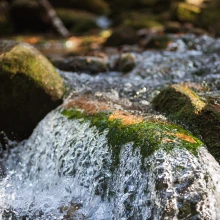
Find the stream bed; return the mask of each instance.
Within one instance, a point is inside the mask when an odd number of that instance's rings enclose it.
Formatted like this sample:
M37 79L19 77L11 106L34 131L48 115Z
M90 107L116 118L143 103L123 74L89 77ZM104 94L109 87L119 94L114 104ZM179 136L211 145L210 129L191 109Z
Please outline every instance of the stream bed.
M200 147L196 156L177 144L168 152L162 149L157 150L148 157L143 159L141 152L141 147L134 147L134 142L128 142L120 146L118 166L114 165L113 150L109 144L107 138L109 130L105 129L101 132L88 121L80 119L69 119L61 114L62 106L51 112L38 124L30 138L19 143L15 143L9 140L9 145L17 145L4 152L1 161L6 169L6 176L0 179L0 219L70 219L108 220L147 219L194 219L215 220L220 219L220 166L208 151L205 145ZM59 71L68 87L69 92L64 103L68 103L75 95L92 94L97 99L101 97L113 104L113 108L119 110L126 109L130 112L148 118L153 118L167 121L166 117L154 111L151 106L151 100L164 87L174 83L196 83L207 88L206 94L212 93L219 94L220 84L220 39L214 39L208 36L196 37L193 35L173 36L173 41L165 51L147 51L140 53L133 53L136 63L135 69L126 74L119 72L110 72L93 75L82 73ZM109 58L113 63L117 54Z

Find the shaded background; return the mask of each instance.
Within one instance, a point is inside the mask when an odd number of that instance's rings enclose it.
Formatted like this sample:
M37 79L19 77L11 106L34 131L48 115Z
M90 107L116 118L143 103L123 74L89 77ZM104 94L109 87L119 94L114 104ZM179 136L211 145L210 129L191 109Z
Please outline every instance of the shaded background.
M91 50L99 50L102 45L108 46L133 45L137 43L144 48L149 42L149 38L156 33L161 36L165 33L173 33L177 34L188 33L192 33L198 35L208 34L215 37L220 36L220 0L61 0L48 0L55 11L57 16L62 22L69 32L68 36L64 37L69 40L61 43L61 47L71 48L71 53L78 53L76 49L80 46L81 54L84 48ZM44 48L48 49L54 42L45 42L45 38L48 39L56 38L60 35L58 30L53 26L50 16L48 16L49 10L40 4L41 0L0 0L0 38L9 38L13 37L19 40L34 44L38 44L39 49L43 51ZM166 47L168 40L165 38L165 44L163 44L164 39L160 40L159 47ZM57 41L55 47L59 47Z

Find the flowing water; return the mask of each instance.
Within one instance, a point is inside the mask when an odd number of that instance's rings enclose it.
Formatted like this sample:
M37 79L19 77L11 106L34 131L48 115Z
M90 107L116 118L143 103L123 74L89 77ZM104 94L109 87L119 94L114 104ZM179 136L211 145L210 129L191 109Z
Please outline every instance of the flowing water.
M29 139L19 143L8 143L17 146L4 153L2 162L6 168L6 176L0 178L0 219L83 219L98 220L157 219L220 219L220 166L208 152L205 146L200 148L197 157L178 145L168 152L161 149L156 151L151 155L143 160L141 149L130 142L120 146L119 162L117 166L113 163L113 151L107 140L108 128L101 132L88 121L86 122L81 119L68 119L60 113L60 107L47 115L38 125ZM166 120L163 116L157 114L151 109L150 102L160 89L172 83L183 82L195 82L207 87L207 93L218 92L220 83L220 41L206 36L198 38L190 35L176 38L166 51L147 51L140 54L133 54L136 58L136 66L131 73L124 75L118 72L101 73L95 76L88 75L83 73L60 72L68 85L70 92L69 97L79 94L92 94L96 97L102 97L114 103L114 108L127 108L145 116L155 117ZM111 57L112 63L118 55Z

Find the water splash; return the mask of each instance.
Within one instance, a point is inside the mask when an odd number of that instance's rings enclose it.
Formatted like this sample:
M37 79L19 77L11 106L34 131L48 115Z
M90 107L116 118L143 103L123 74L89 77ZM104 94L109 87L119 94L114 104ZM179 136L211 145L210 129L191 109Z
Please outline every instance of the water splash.
M95 127L91 127L89 122L83 122L79 120L69 120L63 116L56 110L48 115L37 127L31 137L12 150L5 164L8 169L7 178L0 182L0 212L3 220L12 218L19 219L23 216L27 219L114 219L178 219L183 218L218 219L220 214L218 209L220 192L218 181L220 177L220 167L204 148L201 149L198 158L185 150L177 148L168 153L161 150L157 151L143 162L139 148L133 148L133 143L128 143L120 147L120 162L117 168L112 169L112 154L111 147L107 145L107 130L100 134Z
M219 184L220 176L220 166L205 148L201 148L197 157L184 150L177 147L169 153L159 150L143 161L139 147L133 148L133 142L120 146L120 161L118 167L112 169L112 149L107 143L108 130L104 130L102 134L88 122L83 122L79 120L69 120L55 110L40 122L30 138L21 143L8 154L6 153L2 161L7 169L7 177L0 179L0 218L5 219L88 219L92 220L111 219L200 219L208 220L220 219L220 188ZM95 76L66 72L61 73L73 94L93 93L97 98L101 96L112 101L118 109L122 106L133 107L148 115L151 110L150 101L160 88L173 83L185 81L200 83L204 81L215 91L219 91L220 79L220 60L219 55L220 41L206 36L196 38L192 35L182 36L183 37L174 38L167 51L147 51L140 54L135 54L137 64L133 71L126 75L118 72L101 73Z

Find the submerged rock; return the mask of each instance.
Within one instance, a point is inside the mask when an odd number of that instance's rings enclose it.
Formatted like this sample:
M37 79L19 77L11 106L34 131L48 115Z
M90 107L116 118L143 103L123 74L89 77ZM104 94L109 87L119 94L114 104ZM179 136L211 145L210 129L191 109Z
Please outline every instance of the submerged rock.
M0 92L1 96L0 103L0 130L5 131L10 138L17 138L21 139L29 136L32 131L39 121L50 111L62 102L62 98L64 91L64 86L61 78L53 66L43 55L30 45L23 43L17 43L13 41L2 40L0 43Z
M196 135L201 137L208 147L209 150L219 162L220 160L220 106L219 102L216 97L210 97L210 96L205 99L203 99L194 92L187 87L179 84L175 84L163 90L154 98L153 103L155 110L166 113L168 115L173 119L179 120L183 124Z

